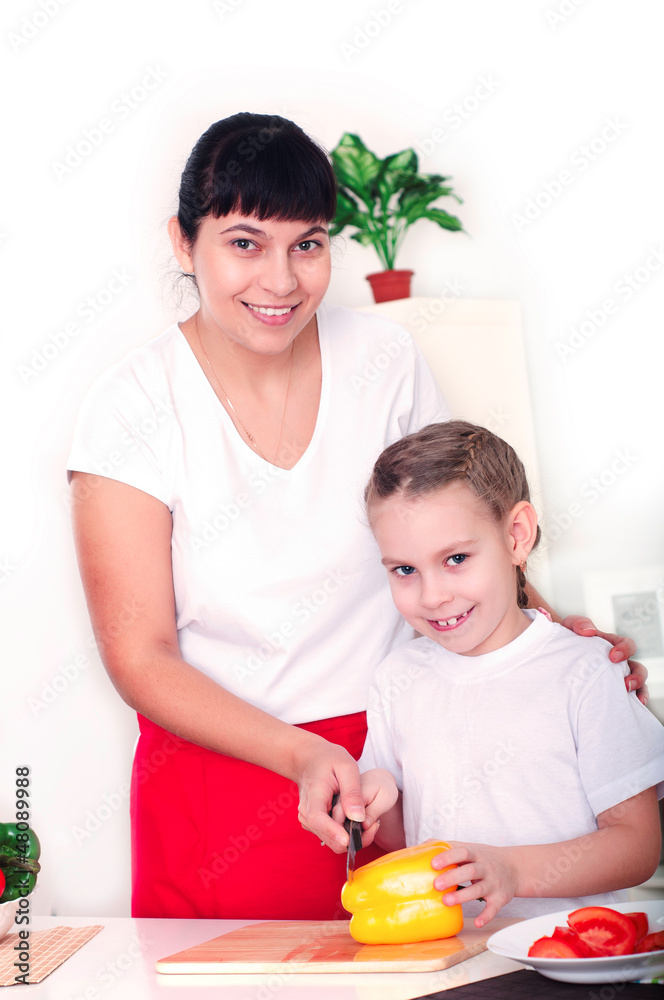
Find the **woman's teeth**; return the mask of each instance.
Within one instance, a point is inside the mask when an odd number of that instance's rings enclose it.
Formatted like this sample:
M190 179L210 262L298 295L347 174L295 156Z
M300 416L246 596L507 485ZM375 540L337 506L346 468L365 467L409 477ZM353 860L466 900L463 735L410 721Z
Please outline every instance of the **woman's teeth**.
M291 311L294 307L275 308L267 307L261 307L249 304L247 304L249 309L251 310L267 316L281 316L286 314Z

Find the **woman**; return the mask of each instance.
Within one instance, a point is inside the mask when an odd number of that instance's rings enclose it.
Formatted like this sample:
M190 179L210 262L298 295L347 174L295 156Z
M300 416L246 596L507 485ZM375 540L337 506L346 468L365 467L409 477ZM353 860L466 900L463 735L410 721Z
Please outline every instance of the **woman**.
M394 323L322 305L330 274L329 224L335 212L335 182L327 157L295 124L275 116L241 114L214 124L198 141L182 174L178 215L168 223L174 252L182 270L196 285L201 305L194 315L137 350L98 381L83 406L70 459L79 563L101 655L118 692L139 714L140 730L132 781L133 914L139 916L327 918L344 915L338 904L345 859L321 848L297 823L298 788L301 822L329 844L344 845L346 833L326 815L338 789L346 815L364 818L356 761L364 743L366 691L374 666L408 632L393 607L361 508L361 492L375 458L386 445L425 424L449 417L445 403L417 348ZM381 378L358 389L357 373L388 339L401 347Z

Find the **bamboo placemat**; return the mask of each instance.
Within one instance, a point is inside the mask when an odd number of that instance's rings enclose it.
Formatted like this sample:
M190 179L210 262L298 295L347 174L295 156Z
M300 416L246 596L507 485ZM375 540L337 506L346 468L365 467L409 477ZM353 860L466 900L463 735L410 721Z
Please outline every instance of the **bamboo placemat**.
M102 929L103 924L77 928L60 926L46 930L30 932L28 939L20 939L18 933L10 934L0 942L0 986L21 985L21 980L17 981L16 976L22 976L21 970L15 963L20 961L21 950L27 951L29 969L24 981L31 984L39 983L71 956ZM17 944L23 947L17 949Z

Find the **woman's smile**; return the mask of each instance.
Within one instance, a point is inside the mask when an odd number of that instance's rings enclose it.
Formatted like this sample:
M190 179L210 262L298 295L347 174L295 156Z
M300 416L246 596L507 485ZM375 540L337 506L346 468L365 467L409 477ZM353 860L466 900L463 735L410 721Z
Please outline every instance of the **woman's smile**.
M281 326L286 324L290 321L298 307L299 303L289 306L266 306L243 302L243 304L259 321L271 326Z

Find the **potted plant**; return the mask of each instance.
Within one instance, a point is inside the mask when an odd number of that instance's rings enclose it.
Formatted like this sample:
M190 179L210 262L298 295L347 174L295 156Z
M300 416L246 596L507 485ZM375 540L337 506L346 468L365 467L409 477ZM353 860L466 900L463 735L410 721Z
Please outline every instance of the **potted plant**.
M419 219L429 219L450 232L464 229L460 220L439 207L432 207L432 203L443 196L461 200L446 183L450 178L435 174L418 174L418 158L412 147L381 159L369 150L357 135L346 132L330 155L338 186L338 208L329 233L333 237L349 227L356 228L351 238L366 246L373 245L385 270L368 276L376 302L409 296L411 271L395 270L395 258L408 228Z

